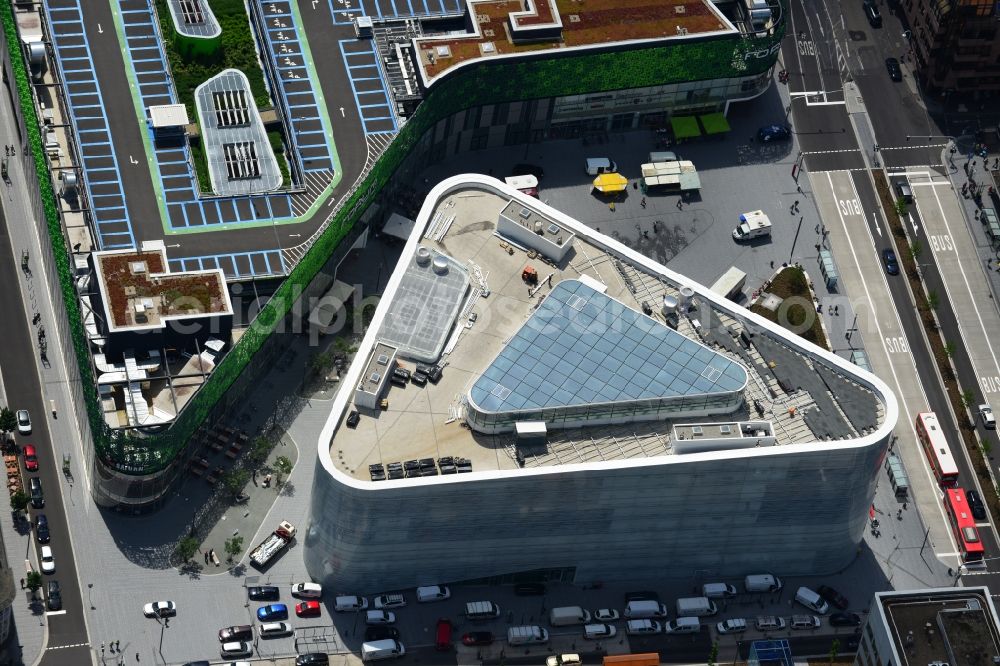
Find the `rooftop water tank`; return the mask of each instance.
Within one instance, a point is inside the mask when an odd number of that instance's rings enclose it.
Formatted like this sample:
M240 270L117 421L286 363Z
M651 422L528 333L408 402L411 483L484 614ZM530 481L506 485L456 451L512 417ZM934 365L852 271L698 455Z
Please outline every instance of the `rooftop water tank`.
M688 286L682 286L680 289L680 306L682 310L687 311L691 306L694 296L694 290Z
M672 295L665 295L663 298L663 302L662 311L664 315L668 316L676 314L678 306L678 299Z
M431 259L431 255L429 249L424 246L418 246L416 253L416 261L418 265L422 266L426 266L430 263Z
M439 275L445 275L448 271L448 262L446 258L442 256L436 256L433 261L433 272Z

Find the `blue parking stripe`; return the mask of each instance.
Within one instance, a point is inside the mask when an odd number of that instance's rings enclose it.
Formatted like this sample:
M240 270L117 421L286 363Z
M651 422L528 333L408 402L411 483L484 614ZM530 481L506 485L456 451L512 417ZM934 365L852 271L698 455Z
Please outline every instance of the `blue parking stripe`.
M58 67L63 73L64 80L67 72L89 72L89 80L96 80L90 44L85 32L71 32L59 27L67 25L82 24L82 11L78 0L68 0L73 5L65 8L55 8L43 5L47 20L52 28L50 36ZM129 242L125 247L135 247L135 240L127 208L118 207L106 208L101 207L92 209L91 213L98 233L97 244L102 249L106 249L105 234L101 229L102 225L112 222L124 223L127 231L114 232L116 236L125 236ZM80 118L99 118L108 126L101 89L97 86L94 93L86 93L86 97L94 97L99 101L99 105L78 105L76 100L85 94L67 94L70 122L76 135L80 137L78 122ZM79 20L53 20L53 11L58 11L64 9L74 12ZM112 166L107 169L115 173L114 181L121 183L120 172L116 156L112 152L103 159L110 159ZM81 67L67 68L68 59L63 61L63 52L69 49L74 49L73 54L81 50L83 55L72 57L73 64L80 63ZM90 169L84 169L84 184L90 200L94 198L91 189ZM108 142L90 142L81 146L81 152L85 153L84 146L110 145L110 133ZM95 115L78 113L82 110L96 108L101 112ZM79 38L80 44L66 44L65 40L71 38ZM114 211L123 211L123 217L114 220ZM117 194L124 198L119 185ZM87 157L84 153L83 162L87 162Z

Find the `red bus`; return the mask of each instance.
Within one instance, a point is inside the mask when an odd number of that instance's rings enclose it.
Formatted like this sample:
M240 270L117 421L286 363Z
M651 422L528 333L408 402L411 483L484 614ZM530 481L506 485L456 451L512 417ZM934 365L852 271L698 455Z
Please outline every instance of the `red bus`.
M940 426L936 415L932 412L926 412L917 414L915 426L918 437L934 473L940 484L951 486L957 482L959 472L944 433Z
M964 562L981 562L984 557L984 548L975 525L974 519L968 506L964 488L947 488L945 494L944 505L947 513Z

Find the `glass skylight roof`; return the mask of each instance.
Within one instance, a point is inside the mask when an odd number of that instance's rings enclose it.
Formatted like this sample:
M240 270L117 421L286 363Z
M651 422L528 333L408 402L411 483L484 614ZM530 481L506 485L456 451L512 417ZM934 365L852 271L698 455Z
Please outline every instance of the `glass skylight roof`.
M576 280L565 280L557 285L471 388L470 397L482 412L504 412L610 402L622 402L667 397L676 397L735 392L743 389L748 380L746 369L718 353Z

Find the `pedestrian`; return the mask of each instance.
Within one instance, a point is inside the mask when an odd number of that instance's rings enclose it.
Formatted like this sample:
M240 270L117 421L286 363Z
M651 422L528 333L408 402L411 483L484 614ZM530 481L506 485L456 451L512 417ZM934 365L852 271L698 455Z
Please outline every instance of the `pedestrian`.
M253 469L252 478L253 483L256 487L258 485L257 476L257 471Z
M101 650L102 656L105 652L105 645L102 641L100 648L101 646Z
M799 200L795 200L793 206L796 209L798 209L799 205Z
M120 640L116 640L116 650L120 652Z
M770 262L770 268L773 269L774 269L774 262L772 259Z
M645 209L647 204L646 203L646 198L644 197L642 197L640 204L643 209Z
M835 316L839 316L839 305L837 306L835 306L834 311Z
M139 662L140 660L140 656L138 652L136 654L136 661Z
M677 202L676 206L678 210L682 210L682 206L683 204L681 200L679 199Z
M25 580L26 579L22 578L20 580L20 585L22 590L26 588Z

